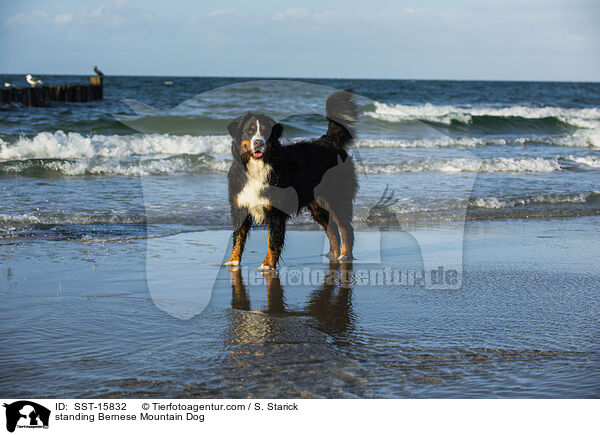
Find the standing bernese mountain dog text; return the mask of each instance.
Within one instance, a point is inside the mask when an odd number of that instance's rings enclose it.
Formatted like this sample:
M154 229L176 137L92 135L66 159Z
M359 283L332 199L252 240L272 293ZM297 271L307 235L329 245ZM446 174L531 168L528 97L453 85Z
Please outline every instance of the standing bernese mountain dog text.
M231 255L226 265L239 265L247 236L253 223L266 223L269 231L267 253L260 269L275 269L280 258L284 241L287 220L305 208L309 209L313 217L325 230L330 243L329 255L332 260L351 261L354 236L351 222L352 218L353 201L357 190L357 181L352 159L345 150L351 143L353 134L351 126L357 120L357 108L350 91L339 91L330 96L326 103L326 113L329 124L326 134L317 139L283 146L280 142L283 127L267 116L249 113L232 121L228 128L233 139L232 144L233 163L228 174L233 234L233 247Z

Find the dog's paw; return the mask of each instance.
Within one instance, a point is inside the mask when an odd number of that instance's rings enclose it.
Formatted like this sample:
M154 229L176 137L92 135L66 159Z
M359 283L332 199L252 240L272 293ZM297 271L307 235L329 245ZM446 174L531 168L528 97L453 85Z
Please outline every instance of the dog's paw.
M350 255L340 255L337 260L343 263L351 263L353 259L354 258Z
M266 264L263 264L257 268L260 270L275 270L275 268L270 266Z
M326 254L323 255L331 260L337 260L339 256L339 254L335 252L331 251L330 251Z
M238 266L240 265L240 261L235 260L231 260L223 264L225 266Z

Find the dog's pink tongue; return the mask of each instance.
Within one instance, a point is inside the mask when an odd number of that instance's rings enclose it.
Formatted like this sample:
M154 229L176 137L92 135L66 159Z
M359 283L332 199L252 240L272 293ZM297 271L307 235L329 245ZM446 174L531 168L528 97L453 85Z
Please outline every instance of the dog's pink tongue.
M261 152L255 152L254 155L254 157L258 158L262 157L263 153Z

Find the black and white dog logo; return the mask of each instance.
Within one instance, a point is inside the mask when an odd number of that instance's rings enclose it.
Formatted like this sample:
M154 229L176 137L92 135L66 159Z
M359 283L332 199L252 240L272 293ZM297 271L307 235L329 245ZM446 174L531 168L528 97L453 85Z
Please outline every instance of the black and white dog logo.
M6 427L9 432L14 432L16 428L48 428L50 415L51 411L43 406L31 401L22 400L3 405L6 409Z

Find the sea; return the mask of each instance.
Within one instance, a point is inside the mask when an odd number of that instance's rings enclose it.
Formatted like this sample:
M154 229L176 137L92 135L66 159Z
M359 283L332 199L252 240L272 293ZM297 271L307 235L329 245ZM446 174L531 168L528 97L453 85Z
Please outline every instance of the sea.
M5 301L2 314L4 360L0 391L4 396L145 397L599 397L599 339L598 230L600 211L600 83L407 80L105 76L103 99L86 103L51 102L43 108L11 104L0 106L0 292ZM170 317L152 305L145 282L146 241L230 231L227 172L232 160L228 123L248 111L266 113L284 126L283 143L318 137L326 131L325 98L342 88L354 91L360 112L351 149L359 180L353 223L357 233L418 229L428 231L460 221L466 224L464 289L443 293L419 288L397 293L393 286L361 293L355 288L352 309L340 312L335 304L319 312L317 287L287 296L292 305L308 301L308 310L270 311L268 306L231 303L231 282L223 283L224 294L213 300L222 302L187 322ZM303 231L315 238L319 227L304 213L290 220L290 252L301 251ZM41 75L45 85L89 82L89 77ZM2 81L26 87L24 75L1 75ZM338 302L348 308L348 293ZM264 300L265 287L254 294ZM260 255L260 245L247 255ZM222 262L220 250L213 263Z
M165 77L109 77L105 78L104 99L87 103L53 103L46 107L4 106L0 112L0 167L2 206L0 213L0 241L28 238L125 238L142 236L148 224L165 234L204 229L221 229L230 227L226 175L232 156L226 126L234 118L250 110L273 114L283 124L287 141L319 136L325 132L324 99L336 89L351 89L365 100L360 106L360 120L356 128L356 141L352 151L357 159L361 186L355 204L355 225L364 225L371 209L380 201L386 185L397 201L390 208L401 222L431 222L456 219L459 209L468 208L468 219L554 218L600 214L600 84L592 83L433 81L387 80L291 80L263 81L248 79ZM140 179L150 179L169 192L152 206L145 208ZM44 76L46 84L85 82L88 77ZM455 180L474 174L476 181L468 192L454 190ZM3 76L4 81L24 85L22 76ZM302 215L290 224L307 224L311 220Z

